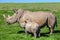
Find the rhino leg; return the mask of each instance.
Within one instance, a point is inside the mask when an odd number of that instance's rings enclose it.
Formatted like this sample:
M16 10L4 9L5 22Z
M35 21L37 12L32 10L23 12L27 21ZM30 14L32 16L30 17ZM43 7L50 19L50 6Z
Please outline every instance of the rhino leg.
M40 37L40 30L38 30L37 33L37 37Z
M40 33L37 33L37 37L40 37Z
M51 26L49 26L50 34L53 34L54 30L55 29Z
M40 37L40 30L38 30L36 31L35 29L34 34L35 38Z
M37 34L38 33L34 32L34 37L37 38Z
M55 25L54 27L55 21L55 19L53 18L49 19L48 20L48 25L50 32L50 34L53 34L54 30Z
M40 37L40 33L34 33L34 36L35 38Z
M28 33L25 29L25 34L28 35Z
M40 31L38 34L38 37L40 37Z

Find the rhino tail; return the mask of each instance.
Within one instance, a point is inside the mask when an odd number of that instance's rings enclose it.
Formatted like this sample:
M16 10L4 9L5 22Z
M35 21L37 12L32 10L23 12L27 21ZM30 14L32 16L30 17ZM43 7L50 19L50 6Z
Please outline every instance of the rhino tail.
M55 25L57 28L57 17L55 17Z

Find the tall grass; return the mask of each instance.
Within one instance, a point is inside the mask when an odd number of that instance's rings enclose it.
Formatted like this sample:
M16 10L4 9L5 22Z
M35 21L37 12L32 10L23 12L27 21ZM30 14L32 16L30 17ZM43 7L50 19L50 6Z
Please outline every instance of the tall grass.
M12 4L8 3L4 4L5 3L1 3L0 6L0 40L60 40L60 4L59 6L60 3L48 3L50 4L46 3L43 3L39 4L41 3L37 3L33 4L35 3L29 4L31 3L26 4L22 3L24 4L14 4L10 3ZM17 8L16 9L22 8L26 10L33 11L47 11L52 12L50 11L54 11L56 12L54 13L57 18L58 22L57 20L58 24L58 25L59 26L55 27L55 31L54 34L51 35L47 33L49 32L49 31L47 27L42 28L41 31L41 37L37 38L33 38L35 37L30 35L32 34L29 34L28 37L25 33L23 27L22 29L18 23L17 23L9 25L8 25L2 15L2 14L6 14L6 17L9 13L9 15L13 15L14 14L13 9ZM55 10L55 9L56 9L57 10Z

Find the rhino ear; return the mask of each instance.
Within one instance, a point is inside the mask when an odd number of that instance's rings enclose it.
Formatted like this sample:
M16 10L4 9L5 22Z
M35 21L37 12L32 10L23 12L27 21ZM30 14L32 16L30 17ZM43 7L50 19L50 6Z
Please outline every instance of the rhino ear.
M3 14L3 17L6 19L7 18L5 14Z
M18 12L17 11L17 9L13 9L14 13Z

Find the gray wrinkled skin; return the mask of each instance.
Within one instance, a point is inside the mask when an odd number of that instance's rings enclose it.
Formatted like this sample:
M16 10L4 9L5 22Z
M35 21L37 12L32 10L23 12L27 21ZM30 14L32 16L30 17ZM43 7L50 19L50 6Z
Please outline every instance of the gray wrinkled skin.
M28 32L31 33L33 33L35 38L39 37L40 35L40 29L38 24L34 22L27 22L25 26L25 33L28 34Z
M17 21L16 14L13 15L13 16L6 18L6 22L10 24L15 23L13 22Z
M38 11L36 12L26 11L22 9L18 9L20 10L15 11L14 15L9 17L7 17L4 15L3 15L6 20L7 23L12 24L16 22L17 22L22 26L20 27L24 27L25 26L25 22L28 18L31 22L35 22L39 24L41 28L42 27L44 26L42 25L47 25L48 29L49 27L50 33L51 34L52 34L54 30L54 28L57 24L57 20L55 16L50 12Z
M21 9L20 8L17 12L15 9L14 13L15 11L14 15L11 16L9 15L6 17L4 13L3 16L5 19L7 23L12 24L18 21L19 21L19 19L23 13L23 10Z

